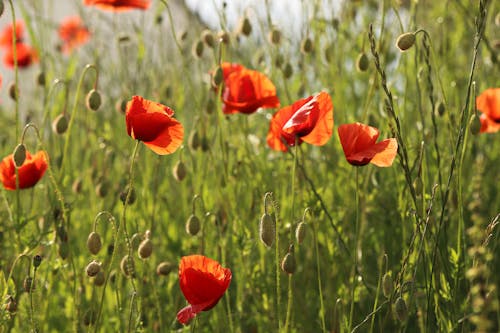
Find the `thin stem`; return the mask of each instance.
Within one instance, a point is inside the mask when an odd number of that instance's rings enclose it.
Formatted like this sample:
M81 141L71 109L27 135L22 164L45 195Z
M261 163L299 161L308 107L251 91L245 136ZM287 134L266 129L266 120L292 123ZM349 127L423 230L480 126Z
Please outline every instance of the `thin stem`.
M17 39L16 18L15 11L12 0L9 0L9 4L11 9L12 17L12 46L14 66L14 76L15 98L14 100L15 104L15 123L16 143L19 138L19 101L18 103L19 97L18 82L18 71L17 48Z
M358 248L359 226L359 211L360 207L359 202L359 167L355 167L355 181L356 185L355 192L355 232L353 252L354 256L354 266L352 272L351 302L350 308L349 323L349 330L350 332L353 323L353 319L355 298L356 282L356 276L358 261Z
M320 316L322 331L325 333L327 332L326 328L325 317L325 310L323 296L322 283L321 278L320 259L319 250L316 227L314 221L311 224L313 232L313 238L315 249L316 263L317 271L317 275L318 289L320 301ZM306 212L311 210L307 207L304 213L305 217Z

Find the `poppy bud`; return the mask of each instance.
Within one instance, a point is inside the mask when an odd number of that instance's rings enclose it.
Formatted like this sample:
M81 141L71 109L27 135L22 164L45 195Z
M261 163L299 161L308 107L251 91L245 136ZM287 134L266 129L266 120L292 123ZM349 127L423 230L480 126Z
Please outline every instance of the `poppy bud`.
M215 104L215 100L211 97L209 98L208 99L205 107L205 111L207 114L211 114L213 113L216 106Z
M120 113L125 114L126 110L127 101L124 99L121 98L117 100L115 104L115 110Z
M25 292L29 293L35 288L33 279L29 276L27 276L23 281L23 288Z
M80 178L76 178L72 185L72 191L76 194L80 193L82 189L83 183L82 179Z
M92 277L96 276L99 271L100 271L101 265L97 261L93 260L88 264L86 268L86 272L87 276Z
M142 241L142 238L140 234L136 233L134 233L131 238L130 240L131 246L133 250L137 250L139 246Z
M153 249L152 241L148 238L147 238L143 240L139 246L138 251L138 255L141 259L145 259L150 257L152 253Z
M405 51L412 47L414 45L416 38L416 36L414 32L408 32L401 35L397 38L396 45L401 51Z
M201 58L203 54L204 49L204 45L202 41L200 40L198 40L193 44L192 49L192 54L197 58Z
M127 277L134 277L135 273L135 267L134 262L131 256L127 255L125 255L122 259L120 263L120 268L123 274Z
M149 229L145 231L144 235L145 239L150 239L151 237L151 232Z
M187 170L185 165L183 161L179 160L175 165L172 171L173 173L174 178L179 182L183 180L186 176L187 174Z
M101 105L102 100L101 99L101 94L95 89L91 89L93 90L90 90L86 97L86 104L87 108L93 111L97 111Z
M283 70L283 74L286 80L287 79L291 77L293 73L293 69L290 63L288 62L287 62L284 67Z
M87 247L90 253L96 256L102 247L102 244L100 235L96 232L91 232L88 237L87 242Z
M260 220L259 229L259 235L261 240L267 247L271 247L274 241L276 236L275 223L274 218L270 215L266 213L264 213L261 218Z
M364 72L368 69L369 65L370 64L369 59L365 52L361 52L357 58L356 63L356 67L359 72Z
M445 111L445 105L443 101L439 101L436 105L435 107L435 111L437 115L442 116L444 115Z
M103 181L102 181L98 183L95 189L95 192L98 197L103 198L106 196L109 190L109 186L107 182Z
M226 31L220 31L218 34L218 38L220 42L225 44L229 44L230 40L230 36L228 32Z
M189 235L194 236L199 232L201 228L201 224L199 219L196 215L192 214L188 219L185 226L186 230L186 231Z
M308 37L303 40L302 39L300 50L301 48L301 52L305 54L311 53L313 50L313 44L312 40Z
M102 286L104 284L105 280L105 275L103 271L101 269L95 276L93 282L94 285L98 286Z
M222 83L224 78L223 75L223 71L221 67L222 66L217 66L217 67L214 72L212 78L212 82L215 87L217 87Z
M6 309L9 313L13 313L17 311L17 303L15 299L11 296L9 296L9 300L7 304L6 305ZM4 6L3 5L3 1L2 4L0 7ZM1 8L0 8L0 9L4 10Z
M203 152L207 152L210 148L210 144L208 139L207 136L204 135L201 139L201 148Z
M156 271L157 275L166 276L174 269L174 265L172 263L168 262L162 262L157 266Z
M211 48L213 48L215 45L215 38L211 30L205 29L207 30L202 31L201 36L201 38L206 45Z
M285 60L283 55L282 53L278 53L275 58L274 63L276 67L280 68L282 67Z
M200 140L199 136L198 131L194 129L190 134L188 138L188 145L191 150L195 150L199 148L200 146Z
M136 200L136 193L134 187L131 188L130 192L129 194L128 185L120 194L120 199L123 204L125 204L126 199L127 201L127 197L128 195L128 199L127 204L129 205L133 204Z
M288 252L283 259L281 265L282 270L286 273L288 274L292 274L295 272L296 268L296 263L294 253L293 254L294 249L293 245L291 245Z
M14 165L18 168L22 166L26 158L26 149L25 145L21 143L22 144L18 144L15 148L13 154Z
M65 114L63 113L62 113L59 115L53 120L52 125L53 132L60 135L65 133L67 131L68 125L68 120Z
M386 298L390 298L392 294L393 290L393 281L392 277L390 273L385 273L382 279L382 286L383 294Z
M42 261L42 259L41 255L35 255L33 258L33 266L36 268L38 268L40 265Z
M403 322L407 319L408 315L408 311L406 303L402 297L398 297L396 300L395 305L395 312L396 316L399 321Z
M11 83L9 86L9 94L10 98L14 101L17 101L19 94L19 89L17 88L16 87L15 83Z
M240 20L238 28L238 33L243 35L248 36L251 34L252 30L252 26L249 19L246 17L244 17Z
M280 43L281 39L281 31L276 28L272 28L272 29L269 33L268 38L270 43L277 45Z
M296 238L298 244L302 244L303 241L306 235L306 231L307 225L306 223L302 221L297 226L295 234Z
M45 72L42 71L38 73L37 78L36 80L38 85L43 87L44 85L45 87L46 81Z
M470 132L474 135L480 134L481 124L479 117L475 114L473 114L470 120L469 125Z

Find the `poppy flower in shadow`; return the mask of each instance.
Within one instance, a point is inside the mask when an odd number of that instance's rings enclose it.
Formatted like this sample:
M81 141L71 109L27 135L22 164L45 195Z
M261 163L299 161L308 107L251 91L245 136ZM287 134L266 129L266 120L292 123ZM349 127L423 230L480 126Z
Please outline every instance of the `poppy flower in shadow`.
M30 188L36 185L38 181L42 178L48 166L46 153L42 151L37 152L33 157L27 150L26 152L26 158L23 164L18 168L19 184L20 189ZM10 154L0 162L0 179L6 189L11 190L16 190L16 170L12 154Z
M62 52L68 54L75 48L86 43L90 37L90 33L79 16L71 16L64 19L61 23L58 30L59 36L62 41Z
M480 133L492 133L496 132L500 130L500 88L489 88L482 92L476 99L476 108L482 112L480 118L481 124Z
M145 99L140 96L133 96L131 100L127 103L126 110L126 123L128 135L135 139L142 141L145 145L159 155L164 155L173 153L181 145L183 140L184 130L182 124L173 117L174 112L168 107L158 103Z
M334 122L333 119L333 106L330 95L324 91L319 93L297 101L291 105L281 109L273 115L267 137L267 143L272 149L280 151L287 151L288 146L294 146L296 142L299 144L303 142L319 146L326 144L332 134Z
M398 145L396 139L392 138L376 143L379 136L379 129L360 123L355 123L351 124L346 124L339 126L338 131L339 136L342 147L347 160L351 164L357 166L362 166L371 163L380 167L387 167L391 166L397 153Z
M224 114L243 113L247 114L254 113L259 108L271 108L278 107L280 103L276 93L276 89L274 85L267 76L257 71L248 69L238 64L222 63L224 81L224 85L222 93L223 109Z
M11 48L13 44L13 28L12 24L8 24L2 31L0 34L0 46L6 48ZM22 42L22 41L24 37L24 24L20 21L16 21L15 27L16 31L16 43Z
M216 261L202 255L191 255L182 257L179 267L179 281L181 290L190 305L180 310L177 314L178 321L183 324L188 324L199 312L209 310L215 306L228 288L231 281L232 275L230 269L224 268Z
M19 68L24 68L29 67L32 63L37 61L38 57L36 51L28 45L20 42L16 43L16 52L17 64ZM7 49L3 59L4 63L7 67L13 68L15 64L14 51L13 47Z
M151 0L84 0L84 5L90 6L94 6L103 10L112 11L124 11L136 9L144 10L148 9L151 3Z

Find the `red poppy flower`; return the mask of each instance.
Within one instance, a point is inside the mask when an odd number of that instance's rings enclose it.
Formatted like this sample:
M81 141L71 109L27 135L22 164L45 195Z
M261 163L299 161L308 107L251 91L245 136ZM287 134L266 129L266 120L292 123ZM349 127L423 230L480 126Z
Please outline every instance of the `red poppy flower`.
M16 45L16 50L17 64L19 68L23 68L28 67L34 62L38 60L37 56L36 51L26 44L18 42ZM4 63L7 67L14 68L14 50L12 47L7 49L3 59Z
M249 114L257 111L258 108L265 107L270 108L279 107L280 103L276 93L276 89L273 83L263 74L257 71L248 69L238 64L233 64L223 63L222 65L224 80L224 86L222 94L223 110L224 114L243 113Z
M13 44L13 28L12 24L8 24L3 30L0 34L0 46L6 48L11 48ZM22 22L17 20L15 25L16 31L16 41L17 43L22 42L24 33L24 26Z
M26 158L22 166L18 168L19 182L19 188L22 189L33 187L43 176L48 166L46 153L42 151L37 152L33 157L27 150L26 153ZM0 179L6 189L11 190L16 190L16 175L14 162L12 153L0 161Z
M145 99L140 96L133 96L131 101L128 102L126 108L126 123L128 135L135 139L142 141L148 147L158 154L161 155L171 154L182 144L184 132L182 124L172 117L174 113L170 108L161 104Z
M114 11L124 11L136 9L144 10L148 9L151 3L151 0L84 0L84 5L91 6L95 6L103 10Z
M216 261L201 255L191 255L182 257L179 268L179 281L181 290L190 305L180 310L177 314L177 320L183 324L188 324L199 312L209 310L214 307L225 292L229 286L232 276L230 269L224 268Z
M492 133L496 132L500 130L500 88L489 88L482 92L476 99L476 105L477 109L483 112L480 118L481 124L480 133Z
M290 106L286 106L274 114L271 122L269 132L267 136L267 143L272 149L282 151L287 151L287 146L294 146L296 141L300 144L304 141L310 144L319 146L323 145L328 141L332 134L333 126L333 107L331 99L328 93L321 92L317 94L297 101Z
M90 33L83 23L79 16L71 16L64 19L61 23L59 27L59 36L63 42L62 51L67 54L71 52L75 48L87 42L90 37Z
M380 167L386 167L391 166L397 153L398 145L396 139L392 138L376 143L379 136L379 130L373 127L359 123L355 123L351 124L346 124L339 126L338 131L339 136L344 153L348 162L353 165L360 166L370 163Z

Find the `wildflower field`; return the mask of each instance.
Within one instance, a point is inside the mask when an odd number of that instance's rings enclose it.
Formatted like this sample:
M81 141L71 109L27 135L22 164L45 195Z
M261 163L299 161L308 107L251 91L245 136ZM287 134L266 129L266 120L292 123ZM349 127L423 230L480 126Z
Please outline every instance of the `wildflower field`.
M75 10L66 16L48 15L65 1L0 0L0 54L1 60L0 141L0 332L498 332L500 328L499 288L500 276L500 56L500 2L484 0L431 1L427 0L342 1L338 13L332 15L329 1L302 1L301 12L306 21L298 36L291 27L276 22L284 13L271 10L274 1L264 0L242 10L238 17L229 17L223 5L218 10L220 26L207 26L192 13L181 25L171 0L69 0Z

